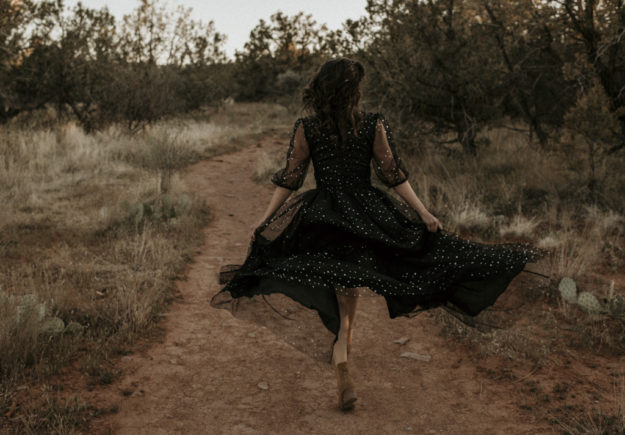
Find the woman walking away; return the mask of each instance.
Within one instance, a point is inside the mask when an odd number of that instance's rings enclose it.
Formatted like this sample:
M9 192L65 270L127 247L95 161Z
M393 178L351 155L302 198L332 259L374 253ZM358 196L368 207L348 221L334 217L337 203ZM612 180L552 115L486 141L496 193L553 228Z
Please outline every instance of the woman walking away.
M359 288L366 288L385 298L390 319L443 305L453 308L465 315L474 316L492 304L529 262L537 261L542 254L539 250L520 244L489 245L468 241L444 230L440 222L417 197L408 180L409 175L396 149L392 130L383 113L360 111L359 104L364 68L359 62L344 58L327 61L320 67L303 92L303 106L308 115L295 121L284 165L270 180L277 186L265 213L251 229L250 247L244 263L222 271L221 277L226 286L212 298L213 307L222 307L243 297L280 293L317 312L323 325L334 335L332 358L337 377L339 407L343 410L353 409L357 397L348 366ZM302 185L312 159L316 188L288 197ZM371 164L382 183L395 191L405 202L399 201L371 184Z

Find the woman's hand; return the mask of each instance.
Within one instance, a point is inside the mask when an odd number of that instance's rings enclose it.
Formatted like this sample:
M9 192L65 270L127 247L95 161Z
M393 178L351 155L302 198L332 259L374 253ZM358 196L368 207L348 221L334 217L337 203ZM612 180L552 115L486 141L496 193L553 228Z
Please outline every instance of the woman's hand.
M251 225L250 228L250 237L252 241L255 239L254 235L255 231L261 224L265 222L266 219L265 218L261 218L257 223Z
M254 233L256 229L274 214L274 213L292 193L292 190L280 186L276 186L276 188L271 199L263 218L260 219L257 223L250 226L250 237L253 242L254 239Z
M420 216L427 228L430 232L437 232L439 228L440 229L442 230L442 226L439 220L429 212L428 211L424 211Z
M436 217L431 214L425 207L419 198L417 197L408 180L394 187L394 189L406 203L410 205L419 215L429 231L436 232L443 227Z

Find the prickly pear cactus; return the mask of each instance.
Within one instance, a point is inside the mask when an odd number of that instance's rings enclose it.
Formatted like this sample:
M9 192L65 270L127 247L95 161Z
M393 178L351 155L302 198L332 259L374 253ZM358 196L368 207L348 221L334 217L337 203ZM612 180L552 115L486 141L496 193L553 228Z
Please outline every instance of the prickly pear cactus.
M19 325L29 319L33 319L38 322L44 319L46 312L46 305L43 303L38 303L36 297L32 294L26 294L19 297L17 305L17 312L16 321Z
M52 336L60 334L64 331L65 327L63 320L57 317L52 317L43 322L41 329L41 333Z
M564 277L560 282L558 287L562 298L567 302L573 304L577 303L577 291L576 284L574 280L568 277Z
M581 292L578 297L577 303L581 308L590 313L596 314L601 312L603 309L598 299L592 293L588 292Z

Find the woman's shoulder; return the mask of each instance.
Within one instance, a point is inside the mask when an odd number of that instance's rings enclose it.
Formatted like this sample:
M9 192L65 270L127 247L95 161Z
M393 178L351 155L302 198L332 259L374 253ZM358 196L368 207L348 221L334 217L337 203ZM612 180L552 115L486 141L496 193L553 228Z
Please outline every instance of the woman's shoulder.
M368 136L372 136L376 130L379 120L385 125L386 119L382 112L378 111L368 111L364 113L362 125L362 130L368 134Z

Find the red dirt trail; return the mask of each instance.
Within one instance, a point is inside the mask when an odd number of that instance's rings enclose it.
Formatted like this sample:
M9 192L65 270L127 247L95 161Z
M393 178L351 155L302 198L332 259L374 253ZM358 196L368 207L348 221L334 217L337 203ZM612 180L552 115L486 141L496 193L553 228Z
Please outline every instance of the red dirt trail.
M336 376L331 365L298 349L261 324L234 317L229 311L210 307L209 300L220 288L217 277L220 266L230 263L240 263L246 255L250 225L262 215L274 189L270 184L258 184L250 178L263 151L282 154L288 145L282 138L268 137L260 144L194 164L181 174L188 187L206 199L214 218L204 230L205 240L187 271L185 279L177 282L181 297L171 304L160 326L165 330L163 339L120 359L117 366L122 372L121 378L112 385L93 392L100 403L118 403L120 412L91 421L90 433L145 434L251 434L259 433L372 434L398 433L493 434L552 433L552 428L519 407L516 383L487 376L488 368L501 366L502 358L481 357L477 352L440 335L441 324L429 312L413 318L389 319L383 298L361 298L356 319L353 350L350 362L358 399L354 412L343 414L336 406ZM432 355L429 362L400 358L400 354L407 351ZM530 370L511 360L508 367L521 377ZM400 336L411 338L404 346L394 343ZM310 322L320 322L311 329L320 330L321 319L311 316ZM267 390L257 386L262 382L268 383Z

